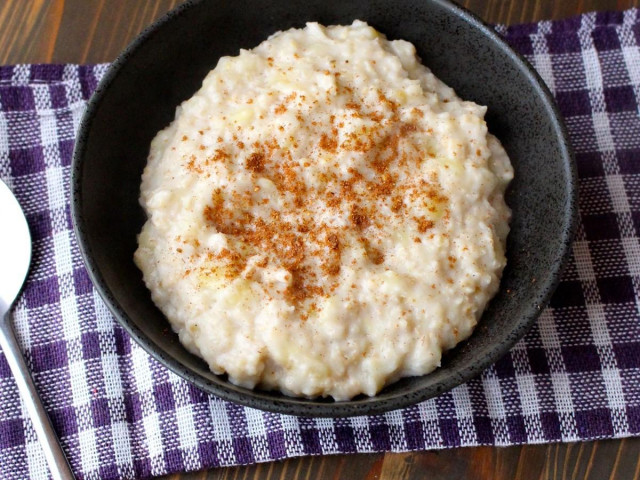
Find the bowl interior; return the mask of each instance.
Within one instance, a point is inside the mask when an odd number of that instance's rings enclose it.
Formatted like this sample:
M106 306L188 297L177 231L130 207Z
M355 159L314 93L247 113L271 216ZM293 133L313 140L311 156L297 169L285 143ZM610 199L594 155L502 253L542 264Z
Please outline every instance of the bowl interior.
M449 389L475 375L506 352L519 339L544 307L558 280L572 237L575 212L575 176L566 135L550 98L536 75L488 28L459 8L440 0L361 0L349 2L333 0L308 0L301 2L270 0L264 2L211 0L187 2L148 30L116 60L94 96L83 120L73 162L73 216L79 243L93 281L120 323L156 358L197 385L228 400L263 409L300 415L338 416L376 413L405 406ZM251 391L230 384L225 378L212 374L204 362L183 348L160 311L155 307L132 258L145 215L138 203L141 173L145 165L151 139L174 118L175 107L199 89L202 79L223 55L236 55L240 48L251 48L278 30L303 26L307 20L333 25L350 23L355 19L364 20L392 39L402 38L414 43L423 62L462 97L489 106L487 118L491 132L501 139L517 172L506 198L514 213L508 244L508 259L499 294L494 298L472 337L447 354L440 369L427 376L402 379L371 398L360 397L348 402L294 399L273 392Z

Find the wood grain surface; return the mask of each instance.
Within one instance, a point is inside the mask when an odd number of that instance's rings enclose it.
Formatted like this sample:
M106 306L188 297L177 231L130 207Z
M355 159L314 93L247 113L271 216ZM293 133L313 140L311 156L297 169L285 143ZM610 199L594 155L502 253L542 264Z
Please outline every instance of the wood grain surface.
M202 472L166 476L162 480L276 480L316 480L329 479L374 480L452 479L495 480L512 479L525 480L548 479L561 480L615 480L640 479L640 438L564 444L515 446L506 448L483 447L400 454L371 454L310 457L243 467L223 468ZM29 63L87 63L110 62L142 30L154 20L178 4L182 0L0 0L0 64ZM488 22L510 24L562 18L592 10L620 10L640 5L640 0L467 0L459 2Z

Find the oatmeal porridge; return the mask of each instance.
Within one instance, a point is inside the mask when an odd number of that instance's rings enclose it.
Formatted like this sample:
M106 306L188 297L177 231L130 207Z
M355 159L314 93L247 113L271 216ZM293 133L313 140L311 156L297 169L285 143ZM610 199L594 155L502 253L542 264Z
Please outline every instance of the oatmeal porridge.
M324 27L316 23L276 34L252 50L241 50L237 57L224 57L206 77L200 90L177 109L175 120L154 138L142 179L141 202L149 218L141 231L135 260L154 299L187 349L203 358L214 373L226 373L233 383L250 388L277 389L289 395L349 399L359 394L374 395L383 387L401 377L427 374L439 366L442 353L470 335L490 299L496 294L504 265L510 211L504 201L504 192L514 173L500 142L488 132L484 117L486 107L461 99L419 62L413 44L400 40L390 41L365 23L357 20L352 25Z

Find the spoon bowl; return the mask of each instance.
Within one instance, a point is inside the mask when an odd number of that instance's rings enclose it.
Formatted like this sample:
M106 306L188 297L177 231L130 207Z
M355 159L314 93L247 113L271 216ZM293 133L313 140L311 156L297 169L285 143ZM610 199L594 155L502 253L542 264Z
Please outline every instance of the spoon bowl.
M0 265L2 265L2 273L0 277L0 316L4 317L20 291L28 272L31 260L31 237L26 219L19 204L8 187L0 180L0 209L3 219L4 233L0 235Z

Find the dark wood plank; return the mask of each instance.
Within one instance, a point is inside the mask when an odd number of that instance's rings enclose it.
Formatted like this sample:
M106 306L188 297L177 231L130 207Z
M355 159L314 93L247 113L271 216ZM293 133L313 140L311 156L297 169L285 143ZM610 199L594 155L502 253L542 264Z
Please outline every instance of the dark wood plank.
M640 439L627 439L565 444L517 446L504 448L483 447L424 452L393 454L344 455L320 457L307 457L247 467L222 468L188 474L179 474L163 477L162 480L234 480L239 479L282 480L346 479L355 480L416 480L427 478L434 480L470 479L477 480L604 480L626 480L639 478L640 463Z
M209 471L167 476L162 480L201 480L262 479L312 480L331 479L370 480L457 479L505 479L602 480L640 479L640 439L629 439L567 444L517 446L505 448L484 447L398 454L345 455L302 458L243 467L214 469ZM0 0L0 63L95 63L112 61L123 48L143 29L182 0ZM582 0L564 1L542 0L460 0L460 3L490 23L514 24L554 18L563 18L592 10L619 10L640 5L640 0Z
M123 48L141 31L153 21L184 0L1 0L0 8L0 64L49 62L54 63L95 63L112 61ZM460 3L490 23L514 24L552 18L562 18L592 10L618 10L640 5L640 0L585 0L563 1L541 0L461 0Z
M163 14L183 1L181 0L1 0L0 8L0 64L27 63L95 63L112 61L138 33Z

